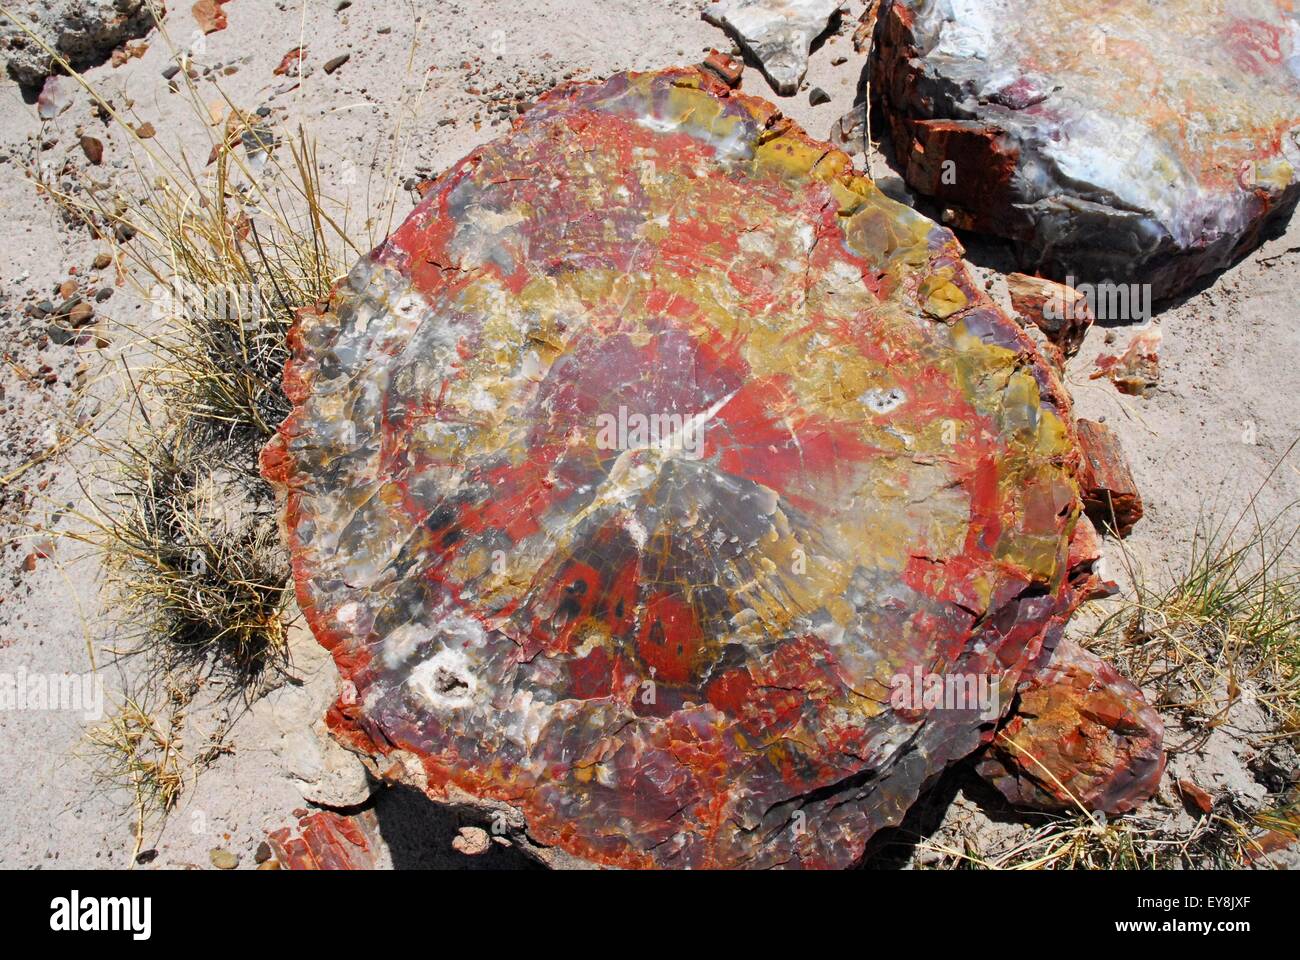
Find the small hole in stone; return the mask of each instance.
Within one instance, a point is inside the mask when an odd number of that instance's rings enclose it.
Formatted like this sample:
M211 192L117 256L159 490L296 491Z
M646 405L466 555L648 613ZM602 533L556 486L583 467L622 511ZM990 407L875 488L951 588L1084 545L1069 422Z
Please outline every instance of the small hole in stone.
M442 694L447 694L468 689L468 683L450 671L440 668L436 672L434 678L434 684L436 691Z

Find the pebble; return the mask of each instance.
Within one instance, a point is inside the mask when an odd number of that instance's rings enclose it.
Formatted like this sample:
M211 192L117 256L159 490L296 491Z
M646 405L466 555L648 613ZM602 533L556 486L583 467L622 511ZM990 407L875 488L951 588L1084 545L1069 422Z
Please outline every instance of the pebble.
M239 860L237 855L221 848L213 848L209 854L212 865L216 868L222 870L233 870L238 866Z
M104 148L102 141L94 137L88 136L82 136L80 140L80 144L84 154L91 163L95 165L102 164Z
M50 120L57 116L69 107L72 101L73 83L71 79L57 75L53 75L47 78L37 99L37 110L40 120Z
M476 827L461 827L457 836L453 838L452 845L455 850L467 856L475 856L480 855L489 849L491 842L489 834L483 829Z
M74 329L88 325L94 317L94 308L90 303L82 301L74 305L68 312L68 318L69 322Z

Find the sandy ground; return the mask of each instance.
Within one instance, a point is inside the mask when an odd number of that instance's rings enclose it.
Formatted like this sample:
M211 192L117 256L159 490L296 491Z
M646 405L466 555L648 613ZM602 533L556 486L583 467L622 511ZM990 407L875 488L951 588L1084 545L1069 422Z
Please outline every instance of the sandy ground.
M563 79L698 61L708 47L730 48L729 39L699 18L700 0L464 0L454 3L405 3L398 0L230 0L227 29L207 36L193 51L196 64L215 68L197 82L215 100L214 80L244 110L265 106L290 129L300 122L319 139L329 191L350 201L358 233L383 234L382 197L382 184L418 180L445 168L501 129L473 88L535 95ZM71 425L113 401L95 379L120 361L121 344L65 346L42 342L43 326L22 314L23 303L48 297L73 266L84 276L98 248L22 177L28 163L66 158L85 167L77 130L95 131L108 144L99 180L128 174L127 152L106 130L83 91L57 120L40 123L33 105L8 78L0 81L0 154L9 175L0 180L5 242L0 315L7 363L0 372L1 477L42 455L49 457L0 489L4 545L0 567L0 673L83 674L97 664L109 698L140 685L140 662L113 660L95 565L59 543L49 558L23 563L47 536L34 528L68 525L59 508L82 501L74 474L94 456ZM1124 346L1132 331L1120 326L1113 346L1097 326L1068 371L1080 415L1104 420L1118 431L1146 500L1147 515L1125 546L1152 575L1183 557L1196 521L1205 511L1238 511L1298 433L1293 405L1300 374L1300 327L1296 322L1300 228L1299 221L1185 301L1163 308L1154 319L1164 331L1162 386L1148 399L1127 398L1087 375L1098 352ZM293 823L293 810L306 807L300 769L313 748L297 740L334 695L334 668L301 632L293 645L295 682L247 705L212 680L201 692L185 732L186 748L197 751L226 723L219 756L187 789L162 830L145 833L153 867L207 866L214 846L236 853L245 867L268 831ZM79 711L0 710L0 866L127 867L135 846L129 796L96 786L83 753L87 715ZM203 164L212 134L161 76L171 57L168 41L155 33L143 58L89 69L86 78L110 99L157 127L157 145ZM387 791L377 803L385 865L504 865L523 862L509 849L472 860L450 850L458 820L404 791ZM808 81L829 93L831 102L811 107L806 90L779 105L814 135L824 137L853 101L863 66L846 33L863 5L854 1L843 32L814 51ZM1259 501L1266 513L1300 498L1300 458L1278 468ZM109 332L113 320L138 319L146 308L121 287L95 308ZM171 43L182 49L197 37L188 4L172 4L164 24ZM272 72L287 51L303 42L310 73L294 88ZM992 267L1004 262L997 245L973 243L972 261ZM749 69L745 91L772 96L758 71ZM322 64L345 52L349 61L328 76ZM394 212L400 220L413 198L402 191ZM1114 544L1108 544L1112 575L1121 573ZM90 384L82 400L72 390L80 382Z

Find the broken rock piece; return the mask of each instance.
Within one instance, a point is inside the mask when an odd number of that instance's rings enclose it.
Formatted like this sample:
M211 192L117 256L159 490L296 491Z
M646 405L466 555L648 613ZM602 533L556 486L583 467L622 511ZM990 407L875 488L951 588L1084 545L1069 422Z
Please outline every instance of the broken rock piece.
M829 139L835 146L851 156L863 155L867 150L868 119L866 102L858 102L832 126Z
M1289 6L1269 0L1232 0L1224 5L1192 0L1131 4L1101 4L1076 0L1006 0L995 4L937 0L883 0L872 89L879 96L910 185L953 210L953 224L1013 239L1024 269L1070 283L1149 283L1154 300L1172 296L1256 244L1269 221L1289 214L1300 193L1300 72L1297 68L1297 21Z
M294 870L366 870L375 868L374 837L377 828L373 813L368 811L355 816L347 816L331 811L323 811L300 819L295 829L283 828L268 834L267 841L282 868Z
M1202 815L1207 815L1212 812L1215 801L1213 795L1200 787L1192 780L1184 778L1177 781L1175 785L1175 789L1188 808Z
M1077 423L1079 443L1083 456L1078 478L1085 510L1090 518L1103 529L1112 530L1120 537L1128 536L1144 511L1141 497L1116 436L1106 424L1081 418Z
M467 856L478 856L484 854L491 848L492 840L489 834L481 828L470 826L460 828L457 835L452 841L452 847L458 852Z
M1052 344L1060 348L1066 357L1074 356L1095 319L1085 296L1067 285L1019 273L1011 273L1005 276L1013 308L1021 317L1037 326Z
M52 120L66 110L71 105L76 85L72 78L64 76L49 76L44 81L36 102L38 115L41 120Z
M284 384L295 408L263 455L263 473L285 493L283 520L301 606L318 640L333 653L347 691L329 712L329 728L380 776L404 781L587 862L633 867L832 867L853 863L874 831L899 821L926 781L985 741L1021 675L1091 587L1069 542L1081 510L1074 477L1078 459L1065 391L1023 332L970 278L953 234L880 193L840 152L809 138L769 103L737 93L706 70L683 68L563 86L438 179L406 221L335 289L327 308L300 313Z
M824 31L839 7L839 0L722 0L704 9L703 17L711 23L728 31L757 62L773 89L783 96L794 96L805 74L812 42Z
M113 50L127 41L145 36L155 25L153 10L148 0L10 0L4 6L25 26L26 30L8 16L0 15L0 47L4 52L10 74L21 84L33 88L60 68L46 48L52 50L76 70L107 60ZM158 17L164 14L163 3L156 3ZM28 32L41 39L39 44Z
M744 66L742 61L716 50L712 48L702 64L707 69L718 75L729 87L734 88L739 86L742 78Z
M1159 348L1162 341L1162 330L1158 327L1152 326L1134 334L1124 352L1118 356L1106 354L1097 357L1090 379L1109 378L1122 393L1137 396L1144 396L1158 384L1160 379Z
M230 0L198 0L192 6L191 11L197 26L203 33L208 34L225 29L229 23L222 5Z
M1083 810L1113 814L1128 812L1156 791L1164 769L1163 722L1136 687L1118 674L1109 664L1067 639L1062 639L1044 665L1028 672L1021 681L1015 712L993 741L977 771L1014 804L1044 810Z

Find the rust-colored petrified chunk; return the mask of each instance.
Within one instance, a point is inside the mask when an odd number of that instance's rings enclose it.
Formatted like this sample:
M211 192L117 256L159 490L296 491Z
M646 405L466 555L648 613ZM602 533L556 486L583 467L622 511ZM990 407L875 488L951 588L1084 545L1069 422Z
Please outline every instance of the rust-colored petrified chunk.
M715 49L711 49L702 64L705 68L718 75L729 87L734 88L739 86L743 75L744 65L743 61L723 53Z
M349 817L330 811L322 811L299 820L296 830L284 827L269 834L267 839L281 867L296 870L333 870L374 869L375 861L369 829L374 829L371 814Z
M327 722L379 775L412 782L432 798L476 807L540 845L592 862L631 867L841 866L855 862L873 831L899 821L925 782L984 743L1026 668L1093 588L1087 551L1070 552L1081 509L1075 478L1079 457L1065 391L1027 337L970 279L953 234L880 193L843 154L809 138L765 101L738 94L705 69L683 68L562 87L438 179L409 218L335 289L326 310L301 312L284 383L295 408L263 455L263 472L285 492L284 522L302 611L348 683ZM983 691L974 701L895 697L918 672L946 688Z
M1188 808L1202 815L1207 815L1212 812L1215 801L1213 795L1199 786L1194 781L1185 778L1177 781L1175 785L1177 792Z
M1112 530L1120 537L1127 536L1143 515L1142 499L1116 436L1105 424L1080 418L1077 422L1079 444L1084 458L1079 473L1079 482L1085 509L1094 522L1106 530Z
M1010 299L1014 310L1026 320L1035 324L1052 344L1060 349L1067 358L1077 352L1094 320L1093 312L1084 294L1067 285L1019 273L1010 273L1006 277Z
M1256 245L1270 222L1289 215L1300 196L1300 33L1292 2L1253 0L1098 3L1093 0L882 0L871 91L878 97L909 185L943 205L953 225L1009 238L1017 248L1023 269L1075 284L1148 283L1154 300L1173 296Z
M1162 341L1162 330L1152 325L1134 333L1124 351L1118 355L1104 354L1097 357L1091 379L1109 378L1120 392L1135 396L1144 396L1160 382L1159 352Z
M1099 811L1111 814L1128 812L1156 791L1164 768L1163 724L1157 712L1147 704L1141 692L1104 661L1069 640L1061 640L1044 666L1027 671L1021 682L1014 714L995 738L977 770L1013 803L1038 809Z

